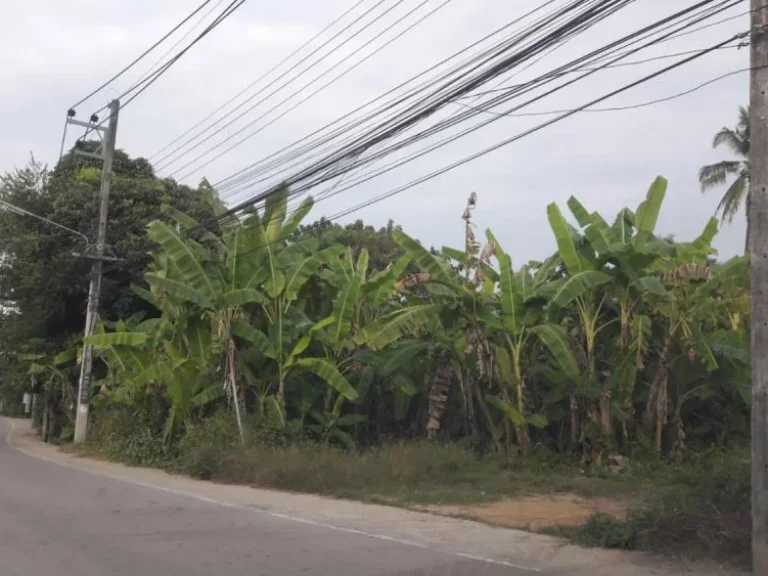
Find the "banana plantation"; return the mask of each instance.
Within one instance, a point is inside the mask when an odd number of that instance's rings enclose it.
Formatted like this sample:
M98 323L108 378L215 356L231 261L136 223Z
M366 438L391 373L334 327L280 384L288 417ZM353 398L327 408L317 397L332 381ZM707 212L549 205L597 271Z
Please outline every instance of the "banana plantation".
M513 246L503 246L489 229L480 242L471 214L478 198L470 196L465 213L465 246L430 251L398 228L388 230L399 248L398 257L379 269L370 265L367 249L334 243L322 246L310 227L300 225L312 207L311 200L289 210L287 189L269 199L263 211L252 210L232 223L208 229L176 210L148 226L156 247L142 283L131 287L152 312L102 323L90 340L100 360L93 388L96 421L107 410L133 413L148 406L164 422L162 435L170 445L182 437L189 424L226 410L236 419L243 442L255 426L272 429L289 438L308 439L344 449L358 449L392 439L426 438L440 442L470 437L487 451L524 454L542 445L556 451L576 451L590 458L639 446L677 458L696 445L733 442L748 437L749 392L748 273L745 257L717 263L711 243L717 232L717 220L710 221L698 237L683 243L654 235L668 182L658 177L639 206L608 218L570 198L565 208L551 203L546 212L558 250L543 262L515 263ZM66 378L57 367L74 361L71 352L34 364L53 383Z

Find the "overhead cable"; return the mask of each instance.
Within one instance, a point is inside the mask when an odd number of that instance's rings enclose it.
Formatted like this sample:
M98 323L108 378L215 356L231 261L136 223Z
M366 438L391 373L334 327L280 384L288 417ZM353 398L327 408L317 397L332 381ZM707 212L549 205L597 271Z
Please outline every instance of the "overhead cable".
M188 177L194 172L210 164L227 153L238 147L282 118L302 104L306 102L351 72L409 32L454 0L443 0L440 4L421 17L357 62L282 112L277 116L228 147L201 165L195 166L193 171L181 176L182 179ZM249 123L233 135L237 135L263 118L269 113L274 111L290 99L286 99L276 105L256 119ZM227 143L224 141L197 158L189 162L170 175L175 177L182 169L187 168L221 145ZM424 0L419 6L394 23L394 26L431 0ZM299 89L299 93L315 82L311 82Z
M213 0L205 0L191 13L161 38L130 63L108 80L70 107L70 109L74 109L106 87L129 70L154 50L168 38L191 19Z
M67 227L54 221L34 213L3 200L0 200L0 206L17 215L31 217L63 230L71 234L82 238L86 245L88 244L88 238L83 234L73 229Z
M293 187L294 184L300 181L298 177L291 180L284 180L284 185L292 186L292 192L295 194L301 193L306 190L317 184L338 176L343 172L337 172L329 173L326 171L320 173L314 180L310 180L303 184ZM399 162L395 162L395 168L425 154L454 140L480 128L495 120L494 118L446 139L435 145L431 146L425 151ZM676 14L667 19L643 29L605 47L600 51L596 51L598 54L607 48L619 46L623 43L639 34L644 33L657 27L662 23L675 19L679 19L681 15L686 15L689 11L687 10ZM645 48L661 40L656 38L650 43L623 54L619 57L625 57L632 53ZM346 190L362 182L358 180L341 189ZM403 146L399 143L387 152L389 153ZM570 81L554 90L559 90L575 81ZM381 171L375 175L364 179L368 180L372 177L380 175L384 171ZM255 200L252 198L243 204L248 205ZM554 75L566 67L561 67L561 69L555 71L550 75ZM708 2L703 2L696 6L706 5ZM576 61L577 63L584 61L584 57ZM538 99L552 92L552 90L546 94L537 98ZM673 30L670 34L674 33L679 30ZM527 102L518 108L530 103L531 102ZM268 190L266 194L268 195L270 191ZM424 136L421 133L419 137ZM698 21L694 20L694 24ZM690 22L687 26L691 26ZM609 64L616 60L612 60ZM507 98L506 94L503 98ZM425 132L429 133L429 129Z
M383 94L348 112L343 116L321 127L313 132L227 177L212 184L219 191L231 187L235 183L239 184L243 178L264 166L283 164L303 154L329 142L338 136L348 132L363 122L374 118L378 115L392 109L398 104L403 102L406 97L425 87L435 80L429 80L412 89L404 95L397 95L397 92L417 80L473 49L538 11L559 0L548 0L547 2L497 29L484 37L445 59L433 65L428 69L398 85ZM362 119L345 121L351 116L392 95L396 95L377 108L370 112ZM346 121L346 123L325 136L319 137L325 131ZM464 65L473 58L460 64Z
M230 16L248 0L232 0L230 3L214 21L210 24L184 48L157 70L118 96L117 99L122 99L129 96L121 105L122 110L153 84L164 74L195 45ZM94 113L98 114L108 107L105 105ZM101 122L105 123L110 119L108 118Z
M412 9L379 32L357 49L337 62L307 83L296 89L288 96L254 119L249 122L222 141L210 147L201 154L180 167L170 174L172 177L208 155L219 147L241 134L265 117L279 108L325 77L331 72L355 56L420 9L433 0L423 0ZM274 90L233 119L158 169L163 169L177 161L201 146L288 86L305 72L314 66L313 64ZM451 1L447 0L422 18L379 48L304 98L298 103L282 113L278 119L294 109L340 79L388 45ZM205 162L204 167L225 153L240 145L263 130L266 126L249 134L212 159ZM356 33L352 38L372 24L375 20ZM396 7L402 0L390 8L384 14ZM273 124L276 119L270 122L267 126Z
M595 99L562 114L556 118L547 121L470 155L432 172L356 205L345 209L329 217L322 219L324 223L332 222L399 194L426 182L432 180L457 168L500 149L582 111L680 67L709 53L721 46L734 41L737 37L716 45L697 54L675 63ZM236 258L241 258L260 250L264 250L277 243L284 241L287 237L281 237L257 248L239 253Z
M703 88L730 77L752 70L752 68L743 68L716 77L685 91L668 96L636 104L614 107L590 108L579 111L583 113L610 112L623 111L642 108L671 101L691 94ZM497 113L491 110L478 109L483 113L492 114L505 117L530 117L560 114L571 111L569 110L559 110L525 113ZM468 108L477 109L476 107L459 102L455 102L457 105Z
M456 80L446 82L422 103L411 107L412 115L390 124L385 124L369 132L370 136L364 139L358 144L330 155L326 159L288 179L285 183L290 186L315 175L322 180L327 179L327 171L344 158L359 154L383 139L389 138L443 107L446 103L471 92L481 84L507 70L538 51L545 49L565 34L581 31L585 27L603 18L630 2L618 2L605 1L590 3L579 3L579 7L588 4L588 9L577 13L554 31L532 45L524 48L520 52L507 55L499 62L493 62L493 54L486 61L490 61L487 69L479 68L479 74L465 73L466 81L457 84ZM270 190L232 208L230 214L267 196ZM686 14L699 6L705 6L711 2L705 0L694 7L681 12L666 20L670 20ZM613 45L621 45L621 40ZM576 5L568 6L573 10ZM420 139L425 134L418 134Z
M324 34L335 25L367 0L359 0L350 8L334 20L324 28L278 63L227 101L218 107L204 118L153 154L148 158L151 160L155 159L166 150L175 144L187 135L203 124L240 97L283 65L309 45Z

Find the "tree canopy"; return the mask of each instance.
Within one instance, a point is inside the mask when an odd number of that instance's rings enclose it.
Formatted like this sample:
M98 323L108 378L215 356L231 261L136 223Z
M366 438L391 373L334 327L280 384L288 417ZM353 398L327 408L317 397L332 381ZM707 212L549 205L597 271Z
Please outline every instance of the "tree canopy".
M74 255L84 253L85 245L83 238L39 220L0 209L0 311L2 315L0 334L0 352L13 367L9 354L21 345L47 351L65 346L68 341L81 335L84 324L91 261ZM130 284L142 281L145 269L150 260L149 252L154 245L147 233L148 223L163 216L168 207L180 210L202 220L213 215L212 191L205 181L196 189L156 177L150 164L144 158L132 158L122 151L116 151L110 198L110 212L107 240L114 253L124 261L105 265L100 313L106 321L149 309L147 304L130 291ZM27 166L0 176L0 199L79 232L92 241L95 237L95 223L98 212L101 171L97 161L69 153L51 170L32 158Z

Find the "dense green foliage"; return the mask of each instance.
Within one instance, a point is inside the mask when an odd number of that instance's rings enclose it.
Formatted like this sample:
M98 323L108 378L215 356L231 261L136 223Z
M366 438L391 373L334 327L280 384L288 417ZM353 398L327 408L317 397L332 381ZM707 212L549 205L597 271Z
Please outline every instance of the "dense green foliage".
M384 252L398 258L382 269L372 269L367 248L342 244L299 224L312 205L310 201L288 214L286 193L273 196L262 213L251 211L244 219L193 239L182 232L195 221L178 211L168 212L175 224L156 220L149 225L150 238L160 246L146 272L146 283L133 288L155 311L101 324L101 333L91 338L108 369L100 385L100 403L132 410L150 403L158 415L155 425L170 443L193 420L222 408L234 411L244 440L249 419L292 439L308 438L348 448L394 438L472 438L479 447L505 453L528 451L536 443L558 451L578 450L589 462L638 447L683 458L690 443L723 443L745 440L748 431L749 365L746 325L749 310L745 259L713 264L711 242L718 228L715 220L692 242L674 242L652 234L668 184L659 177L635 212L625 208L611 224L572 198L567 204L578 226L572 226L554 203L547 213L559 249L549 259L514 269L509 254L489 231L483 249L474 238L471 199L466 212L465 249L430 251L395 227L381 232L394 244ZM335 229L337 239L354 228Z
M70 364L62 363L56 371L40 368L42 358L48 358L49 369L58 351L79 347L84 322L91 261L72 254L85 252L84 239L39 220L0 209L0 352L3 374L0 378L0 398L6 398L8 407L16 406L34 378L36 390L49 389L50 401L66 407L71 403L73 370ZM160 217L170 208L182 210L198 218L212 217L212 190L204 183L197 190L155 177L151 167L144 159L133 159L118 150L114 163L108 241L115 254L125 258L124 262L109 264L104 278L100 311L104 321L154 310L130 291L130 283L142 281L153 244L147 235L147 223ZM77 231L92 240L95 236L95 224L99 201L100 171L96 161L67 153L52 171L32 160L26 168L15 170L0 177L0 199Z

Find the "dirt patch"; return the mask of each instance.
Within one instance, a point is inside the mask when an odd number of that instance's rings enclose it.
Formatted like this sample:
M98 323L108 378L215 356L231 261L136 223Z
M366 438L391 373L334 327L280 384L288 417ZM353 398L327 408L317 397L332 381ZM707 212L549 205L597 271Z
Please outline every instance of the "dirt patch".
M429 506L421 508L426 511L443 515L469 518L493 525L517 528L525 528L536 531L546 528L560 526L578 526L583 524L594 514L599 512L622 518L627 514L628 504L619 501L601 498L595 499L586 499L569 494L537 496L511 500L506 500L485 505L473 506Z

